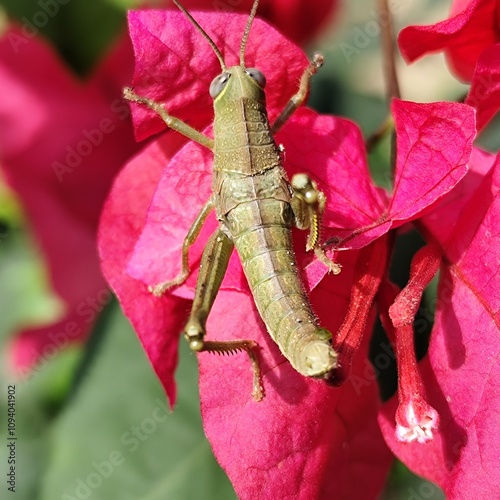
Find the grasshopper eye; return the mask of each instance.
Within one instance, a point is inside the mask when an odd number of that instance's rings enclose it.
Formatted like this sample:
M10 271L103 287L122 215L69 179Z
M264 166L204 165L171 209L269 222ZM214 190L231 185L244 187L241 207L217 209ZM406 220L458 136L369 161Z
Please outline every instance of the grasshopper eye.
M259 70L255 68L248 68L244 71L263 89L264 89L266 84L266 79L263 73Z
M224 72L214 78L214 79L211 83L209 89L210 96L214 99L218 96L223 89L230 77L230 73Z

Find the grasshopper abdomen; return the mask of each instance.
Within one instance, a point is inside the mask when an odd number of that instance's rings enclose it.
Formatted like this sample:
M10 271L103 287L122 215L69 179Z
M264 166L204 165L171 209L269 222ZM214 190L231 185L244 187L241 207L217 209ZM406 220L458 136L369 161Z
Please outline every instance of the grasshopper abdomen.
M242 204L232 210L227 217L231 228L231 220L240 219L238 226L238 233L233 233L232 237L241 260L256 305L269 333L287 359L298 372L306 376L320 377L327 376L337 366L337 356L331 345L331 334L319 327L299 275L291 239L291 223L294 217L288 202L272 199L266 199ZM247 218L248 225L242 224L241 219ZM259 223L254 222L259 219Z

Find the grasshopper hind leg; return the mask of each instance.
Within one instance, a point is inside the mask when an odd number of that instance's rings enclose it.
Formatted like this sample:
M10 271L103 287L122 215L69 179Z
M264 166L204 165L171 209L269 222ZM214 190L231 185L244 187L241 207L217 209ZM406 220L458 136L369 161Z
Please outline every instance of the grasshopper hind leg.
M245 351L249 355L253 372L253 390L252 395L255 401L260 401L264 394L261 379L261 375L256 353L258 345L254 340L205 341L206 323L208 316L220 287L230 259L234 244L222 230L218 229L210 238L203 253L194 299L189 319L184 329L184 335L192 350L198 352L208 352L222 354L233 354L240 351Z
M262 377L256 352L259 346L254 340L234 340L232 341L203 341L201 349L194 349L191 343L189 344L193 350L202 351L220 354L234 354L241 351L245 351L248 355L251 363L253 374L253 381L252 398L256 401L261 401L264 396L264 391L262 383Z

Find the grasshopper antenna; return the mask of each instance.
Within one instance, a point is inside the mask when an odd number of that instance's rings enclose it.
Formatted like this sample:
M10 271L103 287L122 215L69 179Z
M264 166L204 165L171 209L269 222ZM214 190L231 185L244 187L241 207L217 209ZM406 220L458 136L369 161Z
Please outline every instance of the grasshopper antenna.
M182 4L177 0L172 0L175 5L182 11L189 20L207 41L215 53L220 63L222 70L226 71L227 68L224 61L222 54L213 40L192 16Z
M245 51L249 35L250 30L258 8L259 0L255 0L252 7L243 35L240 50L240 66L245 68L245 63L244 59Z

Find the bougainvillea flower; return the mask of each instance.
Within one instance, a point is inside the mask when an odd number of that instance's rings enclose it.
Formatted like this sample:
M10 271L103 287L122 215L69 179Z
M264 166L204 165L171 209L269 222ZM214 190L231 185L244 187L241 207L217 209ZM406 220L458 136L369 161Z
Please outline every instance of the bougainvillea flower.
M466 102L478 110L477 126L480 130L487 124L500 108L500 4L498 0L455 0L452 5L449 19L430 26L410 26L401 31L398 41L403 56L411 62L428 53L444 51L453 71L460 79L472 82Z
M375 498L381 489L390 459L372 418L377 410L377 390L366 354L368 336L360 334L351 365L352 378L337 389L296 374L267 334L254 305L237 256L233 255L207 324L209 340L251 339L257 341L266 395L261 403L251 400L252 373L245 352L224 358L208 353L199 354L201 406L205 430L217 458L230 477L240 498ZM315 311L325 327L337 332L346 316L359 257L374 245L386 244L388 231L421 216L458 183L466 172L475 131L473 110L467 105L441 103L425 105L396 101L393 108L398 132L398 156L395 188L391 197L370 181L362 137L357 127L347 120L319 115L308 109L299 109L275 139L283 145L285 167L289 173L309 172L329 198L324 218L327 236L351 251L337 254L343 269L339 276L327 275L325 266L304 253L304 233L295 233L297 260L306 270L305 279ZM193 219L210 194L213 154L190 141L177 150L169 142L176 133L169 131L137 154L118 176L103 211L99 236L99 246L104 274L120 300L172 402L175 395L173 374L177 353L177 345L194 291L194 276L190 276L186 283L158 298L148 293L148 286L174 277L180 269L180 248ZM209 46L180 13L165 11L130 12L129 23L137 61L133 84L135 92L164 103L171 114L210 134L213 111L208 92L210 82L221 70ZM267 77L267 106L272 121L298 86L297 82L307 63L304 53L264 23L256 20L251 32L246 53L247 66L261 68ZM229 66L238 62L238 49L247 16L197 13L193 15L214 40ZM133 104L133 116L137 138L143 139L166 129L162 121L149 110ZM195 269L204 245L217 223L210 217L189 255ZM365 331L373 325L373 311L369 308Z
M65 305L64 314L56 324L30 326L13 338L10 360L15 369L24 372L42 357L50 359L62 348L74 341L85 337L98 313L109 299L109 293L100 271L95 246L96 228L101 208L114 175L137 147L130 131L129 108L120 98L122 85L131 77L133 57L130 42L124 39L89 79L83 82L72 75L48 44L38 38L27 38L21 28L11 27L0 40L0 88L4 97L0 102L0 160L7 180L21 200L29 222L47 262L52 286Z
M469 92L465 102L477 109L477 126L479 131L490 122L500 108L500 42L487 49L483 52L478 60L472 79Z
M500 252L498 234L500 211L500 157L474 150L471 163L471 170L455 190L443 199L435 211L420 221L429 238L439 244L443 252L434 326L432 331L428 357L421 362L420 368L426 388L428 401L440 414L440 429L433 440L424 445L401 444L395 439L393 424L396 401L390 401L386 406L380 420L387 442L398 457L417 473L439 484L449 498L497 497L500 478L497 437L499 398L496 387L500 370L498 358L499 349L500 315L499 289L500 277L498 256Z
M338 0L318 0L313 3L306 0L260 0L258 13L259 17L266 20L288 38L298 44L303 44L311 40L326 24L338 6ZM210 3L210 9L221 12L232 12L249 13L254 0L218 0ZM189 10L207 10L207 0L186 0L182 2Z
M398 43L403 54L408 60L412 61L427 53L444 50L451 65L456 75L465 81L470 81L476 64L480 56L486 49L500 41L498 30L500 20L497 0L454 0L451 9L449 19L430 26L411 26L402 30L399 36Z

